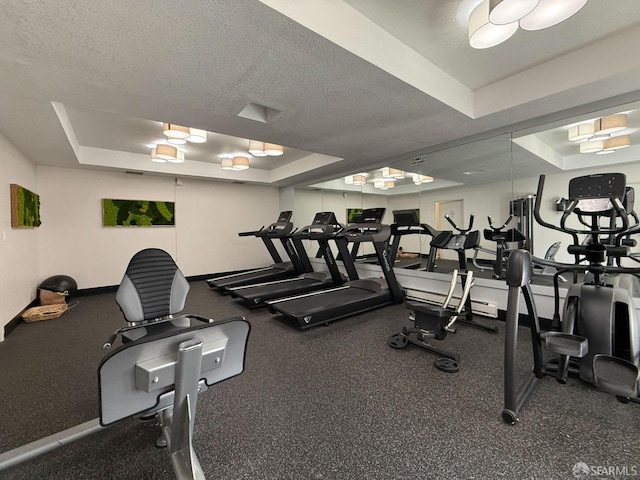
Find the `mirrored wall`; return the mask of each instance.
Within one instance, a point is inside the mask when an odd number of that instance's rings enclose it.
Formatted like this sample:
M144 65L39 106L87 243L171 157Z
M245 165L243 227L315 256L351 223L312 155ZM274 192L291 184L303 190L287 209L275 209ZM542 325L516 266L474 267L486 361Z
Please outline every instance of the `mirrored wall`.
M561 213L557 206L560 199L567 196L567 186L570 178L596 172L613 171L626 173L628 185L640 187L640 139L637 131L640 126L640 102L631 104L617 105L543 125L396 161L387 167L365 172L353 172L348 176L310 186L302 186L295 190L296 224L311 220L317 211L334 211L339 222L348 223L347 213L359 208L386 207L385 223L393 223L393 210L418 209L421 222L437 230L454 230L445 219L446 214L460 227L467 228L473 214L473 230L480 230L481 250L478 254L479 264L487 267L495 256L496 244L483 236L483 230L489 228L489 216L495 226L502 226L511 214L523 213L527 216L527 204L531 204L541 173L546 176L541 214L552 223L559 221ZM515 217L506 228L516 227L527 232L526 244L536 256L543 257L554 242L559 241L565 243L555 258L560 261L572 261L565 250L570 237L538 226L531 219ZM431 239L430 235L408 235L402 238L401 246L404 253L426 257ZM607 121L620 122L624 116L624 128L605 134L604 140L592 137L577 141L576 132L591 131L595 134ZM455 252L442 251L442 259L455 258ZM605 153L607 145L616 147Z

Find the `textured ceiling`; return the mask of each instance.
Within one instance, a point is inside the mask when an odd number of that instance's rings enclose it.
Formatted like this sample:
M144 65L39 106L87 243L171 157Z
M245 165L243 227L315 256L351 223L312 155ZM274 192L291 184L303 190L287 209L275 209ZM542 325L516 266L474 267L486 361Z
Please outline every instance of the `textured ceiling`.
M0 31L0 132L30 159L39 164L89 168L124 169L117 161L110 165L98 151L114 151L130 155L129 168L155 173L284 185L309 184L389 164L406 162L411 156L549 122L640 99L640 59L630 47L640 43L640 7L637 0L592 0L573 18L544 32L520 32L504 44L486 51L471 50L466 41L466 16L479 0L407 0L399 3L380 0L333 0L329 1L239 0L220 2L195 2L187 0L126 2L126 9L100 0L41 2L4 1ZM184 165L161 168L148 162L148 143L154 141L161 120L196 127L221 134L203 146L189 148ZM218 155L241 147L250 138L284 144L285 156L267 161L254 159L250 170L229 176L217 168ZM445 178L462 179L461 171L480 161L473 154L484 150L470 147L437 173ZM264 105L282 112L265 124L236 116L249 102ZM484 152L486 164L492 152Z

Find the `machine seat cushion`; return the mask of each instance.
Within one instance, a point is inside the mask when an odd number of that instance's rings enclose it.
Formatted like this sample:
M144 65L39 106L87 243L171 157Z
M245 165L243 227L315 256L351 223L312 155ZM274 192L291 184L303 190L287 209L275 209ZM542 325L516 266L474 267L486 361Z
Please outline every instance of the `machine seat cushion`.
M141 251L134 255L131 260L116 294L116 301L122 310L127 321L134 322L157 319L178 313L183 310L189 288L189 284L169 254L161 249L150 248Z

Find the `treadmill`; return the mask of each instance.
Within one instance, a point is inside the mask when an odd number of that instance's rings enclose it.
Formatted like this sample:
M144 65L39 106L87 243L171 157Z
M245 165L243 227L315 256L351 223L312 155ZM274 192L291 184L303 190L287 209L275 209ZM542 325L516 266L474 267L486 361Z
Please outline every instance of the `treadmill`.
M390 226L381 224L385 208L364 209L360 223L350 224L336 236L335 241L350 280L341 286L310 293L272 300L266 302L271 312L281 314L295 321L301 329L329 322L394 303L402 303L403 294L395 276L388 254L388 243L391 232ZM360 279L348 248L349 243L360 244L365 242L372 243L381 266L384 277Z
M397 255L402 237L406 235L429 235L434 238L439 232L429 225L419 222L419 209L408 209L404 210L393 210L394 222L391 226L391 236L392 240L390 243L389 258L395 268L417 269L422 266L422 256L419 252L415 257L398 258ZM369 263L378 264L378 259L373 259L369 260L365 260L364 263Z
M256 284L233 287L229 288L231 295L242 300L250 308L265 306L265 301L292 295L305 293L330 287L342 285L346 280L339 270L329 244L329 240L342 230L343 226L338 223L333 212L320 212L315 215L312 223L291 234L293 244L301 259L309 260L302 240L315 240L320 244L319 252L327 264L328 271L308 272L292 278Z
M279 214L278 221L256 231L238 233L239 236L255 236L261 239L268 250L275 263L267 267L259 268L243 272L206 279L207 284L221 293L226 294L230 293L229 288L237 286L281 279L294 276L312 269L307 257L306 264L301 261L290 240L289 235L293 229L293 225L290 221L292 215L292 211L284 211ZM290 261L283 261L273 243L274 238L280 240L286 252L290 258Z

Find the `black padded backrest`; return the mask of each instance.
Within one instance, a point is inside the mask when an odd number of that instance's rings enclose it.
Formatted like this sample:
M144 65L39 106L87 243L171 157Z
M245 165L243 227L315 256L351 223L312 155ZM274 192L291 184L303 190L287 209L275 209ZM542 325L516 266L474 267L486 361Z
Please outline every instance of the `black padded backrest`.
M189 284L169 254L163 250L154 248L149 248L136 253L130 261L116 295L116 301L120 307L127 321L132 322L157 319L178 313L183 310L189 288Z

